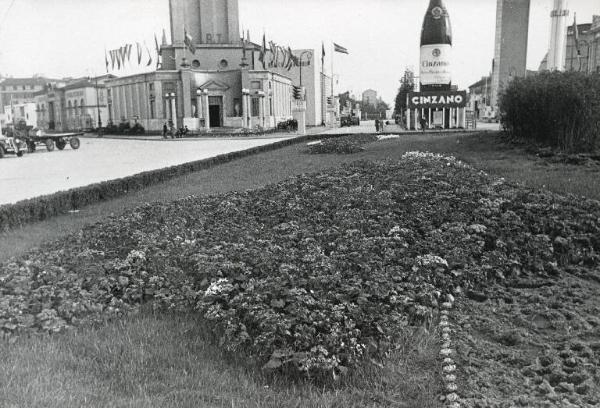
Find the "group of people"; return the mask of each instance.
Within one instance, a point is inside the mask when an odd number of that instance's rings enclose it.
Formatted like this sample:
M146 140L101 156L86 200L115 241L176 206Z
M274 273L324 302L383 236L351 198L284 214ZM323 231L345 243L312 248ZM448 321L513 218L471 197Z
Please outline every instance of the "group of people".
M384 132L386 124L387 125L389 125L389 122L388 122L378 119L375 120L375 125L376 131L377 133Z
M166 139L170 136L172 139L177 138L182 138L188 135L189 131L187 125L182 128L175 129L172 122L167 123L166 121L163 126L163 138Z

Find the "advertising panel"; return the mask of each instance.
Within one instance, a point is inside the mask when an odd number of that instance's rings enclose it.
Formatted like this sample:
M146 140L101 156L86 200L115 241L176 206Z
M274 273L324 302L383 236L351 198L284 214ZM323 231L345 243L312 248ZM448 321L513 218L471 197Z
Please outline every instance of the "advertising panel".
M441 91L437 92L412 92L408 94L408 109L434 108L461 108L466 106L467 98L466 91Z

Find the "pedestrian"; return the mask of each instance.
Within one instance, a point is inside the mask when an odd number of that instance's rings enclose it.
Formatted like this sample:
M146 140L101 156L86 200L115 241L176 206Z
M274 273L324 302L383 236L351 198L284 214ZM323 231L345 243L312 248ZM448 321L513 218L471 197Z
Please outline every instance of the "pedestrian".
M189 131L189 129L187 125L184 128L184 130L183 135L186 136L188 135Z
M380 123L380 131L383 133L385 130L385 124L384 120L381 120Z
M424 132L427 126L427 121L422 115L420 118L420 125L423 132Z
M164 139L167 139L168 127L166 121L163 125L163 134L162 134Z
M376 133L379 133L380 129L380 124L379 119L376 119L375 122Z

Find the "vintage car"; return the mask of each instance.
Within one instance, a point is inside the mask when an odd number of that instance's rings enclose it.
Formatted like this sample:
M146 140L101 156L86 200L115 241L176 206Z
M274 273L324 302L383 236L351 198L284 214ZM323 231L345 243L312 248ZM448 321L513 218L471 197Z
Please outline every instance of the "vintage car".
M0 134L0 158L2 158L7 154L15 154L19 157L22 157L27 150L27 145L26 140L22 139L17 135L12 132L12 129L7 129L5 134Z

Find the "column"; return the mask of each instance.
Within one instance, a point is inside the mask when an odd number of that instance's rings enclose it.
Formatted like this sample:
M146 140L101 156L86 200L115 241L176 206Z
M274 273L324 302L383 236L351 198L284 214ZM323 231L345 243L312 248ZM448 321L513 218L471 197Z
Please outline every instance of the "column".
M200 130L202 126L202 120L204 117L203 107L202 102L202 90L197 88L196 93L196 97L197 95L196 102L197 124L197 129Z
M249 129L250 127L248 111L248 104L249 90L244 88L245 89L242 89L242 126L244 129Z
M210 124L209 103L209 98L208 91L209 90L205 89L202 92L202 98L203 114L205 121L205 129L208 133L210 130Z
M432 108L428 108L428 120L429 126L431 129L432 117Z
M442 108L442 128L445 129L446 127L446 120L445 116L446 108Z
M265 94L262 90L258 93L259 99L259 120L260 124L263 129L265 128L265 105L264 107L265 99Z
M171 92L170 97L171 109L173 125L177 128L178 126L177 121L177 117L176 94Z
M407 108L406 113L406 130L410 130L411 127L410 120L411 115L410 114L411 110Z
M465 112L466 108L462 107L464 108L458 108L458 127L463 128L465 128L465 121L466 117Z
M416 124L420 123L418 121L418 109L414 109L414 130L418 130L418 125Z

